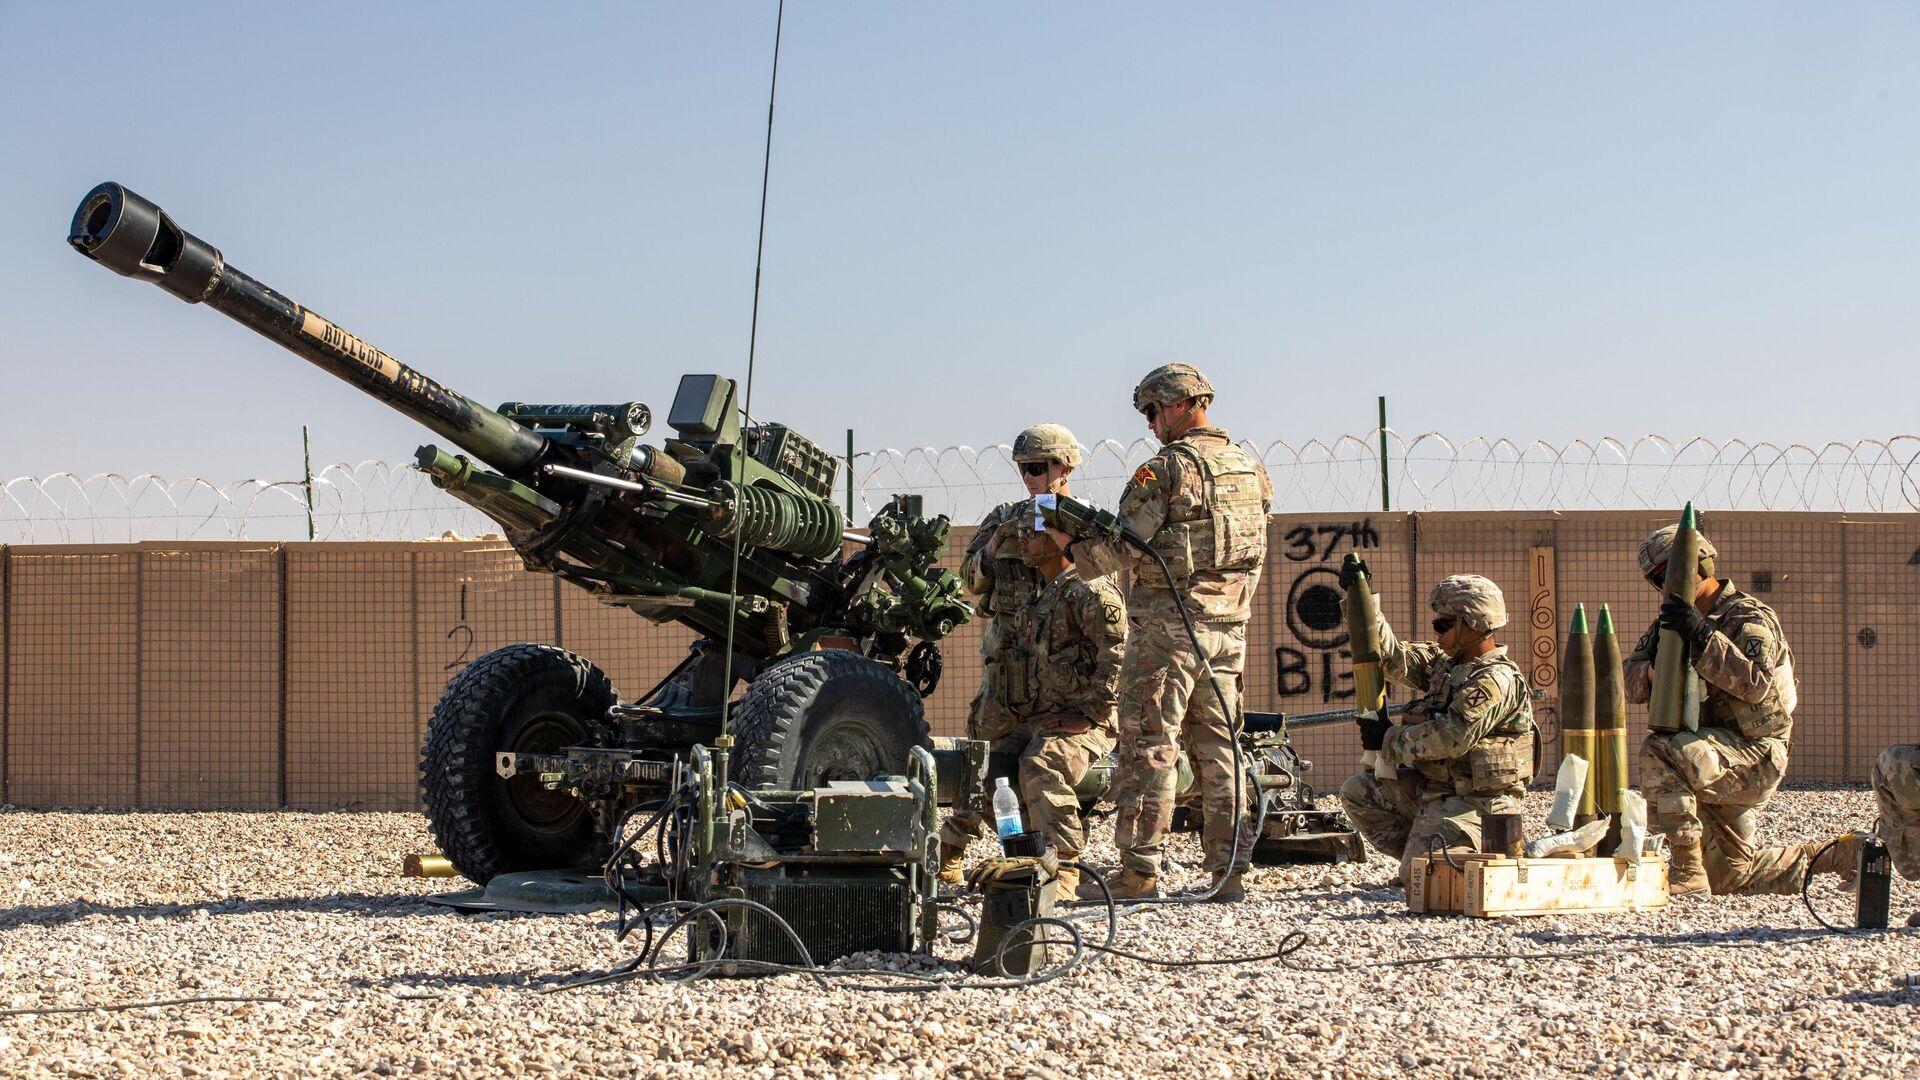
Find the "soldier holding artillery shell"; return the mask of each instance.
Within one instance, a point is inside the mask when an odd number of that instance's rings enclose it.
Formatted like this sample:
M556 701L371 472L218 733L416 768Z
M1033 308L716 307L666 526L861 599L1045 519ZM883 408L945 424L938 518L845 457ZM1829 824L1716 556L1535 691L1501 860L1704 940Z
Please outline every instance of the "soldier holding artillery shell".
M1641 787L1647 801L1649 830L1666 833L1672 854L1669 868L1671 893L1762 894L1798 892L1809 866L1817 872L1852 873L1859 848L1851 833L1828 845L1820 842L1761 849L1753 843L1760 809L1771 799L1786 772L1797 691L1792 654L1776 614L1767 604L1734 588L1730 580L1716 575L1717 549L1694 529L1691 506L1679 526L1667 526L1646 537L1638 547L1639 570L1652 586L1668 592L1657 619L1623 663L1629 701L1649 702L1662 650L1683 648L1699 683L1696 730L1680 721L1681 697L1691 710L1692 691L1655 706L1640 758ZM1695 574L1676 589L1668 573L1677 538L1686 542L1678 550L1683 557L1697 550Z
M1386 679L1422 692L1397 727L1379 713L1359 714L1363 749L1376 752L1375 769L1349 777L1339 794L1342 806L1368 843L1399 860L1403 886L1414 857L1449 850L1480 850L1482 842L1481 815L1519 813L1532 767L1533 720L1530 693L1521 670L1493 636L1508 621L1500 589L1484 576L1464 574L1443 578L1430 596L1436 642L1402 643L1381 615L1378 619L1381 662ZM1363 560L1350 555L1340 570L1343 590L1368 571Z

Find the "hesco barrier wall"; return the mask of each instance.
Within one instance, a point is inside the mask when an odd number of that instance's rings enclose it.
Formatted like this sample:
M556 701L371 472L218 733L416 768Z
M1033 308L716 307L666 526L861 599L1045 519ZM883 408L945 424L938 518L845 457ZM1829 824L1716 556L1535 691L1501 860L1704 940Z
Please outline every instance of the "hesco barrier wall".
M527 573L504 542L165 544L0 547L0 802L36 806L412 809L416 804L415 760L426 717L446 679L484 651L518 641L551 642L595 659L628 697L641 694L683 657L690 632L647 622L547 576ZM1495 579L1506 593L1512 622L1501 637L1550 697L1537 711L1548 736L1545 774L1557 761L1554 669L1573 603L1611 603L1626 650L1653 618L1658 595L1639 579L1632 552L1640 537L1675 515L1635 512L1276 515L1249 644L1247 707L1301 712L1343 705L1352 694L1335 578L1341 555L1357 549L1374 569L1385 612L1402 637L1426 636L1426 590L1442 575L1472 570ZM1725 574L1778 608L1796 656L1801 691L1789 780L1863 780L1879 748L1920 734L1920 516L1719 512L1705 520ZM960 734L979 673L977 625L945 642L946 678L926 705L935 734ZM1355 730L1343 725L1298 734L1318 789L1330 792L1358 763ZM948 552L950 566L972 530L957 528ZM1643 709L1629 717L1635 745L1644 729Z

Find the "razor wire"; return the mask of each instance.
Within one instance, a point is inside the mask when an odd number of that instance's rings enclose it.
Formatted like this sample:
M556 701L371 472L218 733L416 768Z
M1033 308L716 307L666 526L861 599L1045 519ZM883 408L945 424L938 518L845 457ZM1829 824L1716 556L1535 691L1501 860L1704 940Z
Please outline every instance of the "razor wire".
M1562 444L1476 436L1457 441L1435 431L1407 437L1389 428L1386 432L1389 507L1397 511L1608 510L1674 509L1689 500L1706 509L1849 512L1920 511L1920 435L1813 444L1662 437L1578 439ZM855 455L855 488L868 514L894 493L920 494L929 513L944 512L958 522L978 521L991 507L1026 495L1008 445L877 451ZM1273 512L1361 512L1382 510L1379 431L1365 436L1239 444L1265 464L1274 485ZM1106 439L1086 447L1071 482L1077 497L1112 507L1125 484L1160 445L1143 437L1127 443Z
M1457 441L1435 431L1408 437L1386 430L1390 509L1401 511L1672 509L1689 500L1708 510L1883 512L1920 510L1920 435L1815 444L1661 437L1578 439L1562 444L1474 436ZM304 480L240 480L217 484L204 478L62 473L0 482L0 544L61 544L228 540L301 540L308 536L309 486ZM313 539L338 541L473 538L499 535L497 523L435 487L413 466L369 461L324 468L311 481ZM854 524L859 525L896 494L919 495L925 512L969 524L1002 502L1026 497L1009 445L871 450L854 454ZM1274 512L1356 512L1382 509L1379 432L1366 436L1240 444L1265 464L1274 482ZM1072 481L1076 496L1112 507L1130 476L1158 450L1158 442L1143 438L1128 442L1106 439L1088 446Z

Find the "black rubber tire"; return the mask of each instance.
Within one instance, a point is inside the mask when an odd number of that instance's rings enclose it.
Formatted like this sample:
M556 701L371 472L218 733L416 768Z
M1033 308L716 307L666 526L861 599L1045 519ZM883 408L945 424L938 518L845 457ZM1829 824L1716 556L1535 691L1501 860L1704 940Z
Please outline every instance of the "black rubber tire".
M494 650L473 661L449 682L433 712L421 753L420 782L431 831L441 850L461 874L480 885L503 873L581 867L592 863L595 846L594 822L584 802L567 795L544 790L531 773L504 780L495 771L494 754L501 751L547 752L583 741L589 719L603 716L618 698L613 686L597 666L575 654L549 645L517 644Z
M732 779L751 788L805 791L833 780L870 780L879 775L906 775L912 747L930 745L922 700L912 686L884 665L850 651L830 650L797 654L768 667L749 686L730 723L735 739Z

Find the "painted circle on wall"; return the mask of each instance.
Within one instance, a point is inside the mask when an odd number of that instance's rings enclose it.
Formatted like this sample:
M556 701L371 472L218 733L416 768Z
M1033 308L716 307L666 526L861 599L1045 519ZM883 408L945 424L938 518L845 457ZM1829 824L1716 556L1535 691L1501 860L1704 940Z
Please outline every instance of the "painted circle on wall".
M1289 627L1300 644L1317 649L1332 649L1348 644L1348 635L1341 607L1342 591L1339 587L1337 570L1326 567L1314 567L1301 572L1294 580L1289 590L1286 613Z

